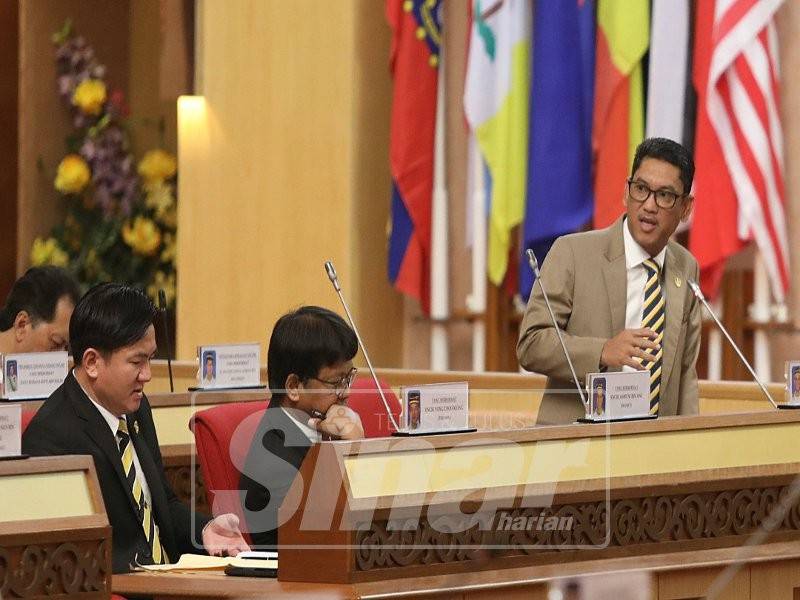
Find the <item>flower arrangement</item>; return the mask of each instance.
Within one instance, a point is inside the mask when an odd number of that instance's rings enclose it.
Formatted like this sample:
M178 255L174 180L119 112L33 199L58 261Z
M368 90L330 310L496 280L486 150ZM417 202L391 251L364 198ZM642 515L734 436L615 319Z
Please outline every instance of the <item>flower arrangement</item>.
M99 282L115 281L143 287L155 302L160 288L164 288L170 308L175 303L176 189L177 162L173 155L162 149L148 150L137 164L130 148L127 126L128 109L121 91L109 91L105 82L106 70L84 38L74 34L71 22L67 22L55 36L58 93L71 112L74 130L67 138L67 150L57 169L53 185L67 204L66 219L52 230L50 237L35 239L29 256L33 265L52 264L68 268L86 289Z

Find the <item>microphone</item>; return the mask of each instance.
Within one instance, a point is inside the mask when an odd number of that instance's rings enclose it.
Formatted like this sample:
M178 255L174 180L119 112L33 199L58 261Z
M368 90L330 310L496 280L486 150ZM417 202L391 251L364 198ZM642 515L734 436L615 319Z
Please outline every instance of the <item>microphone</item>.
M745 357L740 349L716 315L706 300L700 286L694 281L688 278L687 282L693 293L704 306L713 319L717 326L722 332L752 376L774 408L780 408L770 394L765 386L758 377L750 364Z
M532 249L527 249L526 254L530 266L540 287L557 336L565 356L575 385L585 409L587 416L590 411L587 399L581 386L565 344L560 328L557 322L550 303L549 298L544 287L542 277L539 268L538 262Z
M165 291L159 288L158 293L159 306L162 318L166 347L168 371L170 387L170 392L174 394L174 386L171 362L171 353L167 315L167 304Z
M399 431L399 427L393 416L368 354L347 304L343 296L335 269L331 261L325 261L325 270L339 298L357 338L359 344L366 360L368 367L379 394L381 398L390 422L396 431Z

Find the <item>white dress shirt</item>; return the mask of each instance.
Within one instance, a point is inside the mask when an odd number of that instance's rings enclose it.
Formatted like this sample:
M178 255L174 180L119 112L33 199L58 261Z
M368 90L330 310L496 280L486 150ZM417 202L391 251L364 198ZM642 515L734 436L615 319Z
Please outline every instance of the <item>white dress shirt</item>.
M119 441L117 437L117 433L119 426L119 418L97 402L81 384L82 390L92 403L110 427L115 442L119 448ZM151 493L140 463L132 438L129 442L133 455L133 459L136 471L136 477L142 489L147 504L152 507Z
M623 224L623 233L627 280L627 300L625 318L625 329L638 329L642 327L644 296L644 290L647 279L647 273L646 268L642 263L651 257L635 240L630 232L627 217ZM663 282L663 274L666 249L666 245L660 253L653 258L659 266ZM622 371L636 371L632 367L624 366Z
M315 429L308 426L307 422L303 422L295 417L293 413L295 412L305 414L298 410L294 409L286 409L285 407L281 407L286 414L297 426L309 440L313 444L321 441L321 433Z

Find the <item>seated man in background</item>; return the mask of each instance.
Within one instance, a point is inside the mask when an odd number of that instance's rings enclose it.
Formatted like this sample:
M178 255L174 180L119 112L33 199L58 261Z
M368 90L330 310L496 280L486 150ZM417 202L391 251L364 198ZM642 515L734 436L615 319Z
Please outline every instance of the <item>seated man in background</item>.
M274 549L277 545L278 511L311 445L324 439L361 439L364 435L362 424L357 414L345 405L356 373L352 360L359 348L355 333L339 315L322 307L306 306L280 317L273 330L268 349L268 380L272 396L270 403L255 433L240 482L244 512L254 549Z
M79 287L66 270L52 266L31 268L15 282L0 313L0 354L69 350L69 323L74 308L80 297Z
M695 165L689 151L673 140L652 137L642 142L636 151L629 179L620 182L626 213L606 229L562 236L554 243L542 267L542 279L578 378L584 381L588 373L621 370L650 370L650 413L664 415L698 413L696 361L698 357L701 325L700 305L687 284L688 279L698 280L698 263L684 247L670 239L681 221L689 220L694 200L691 191ZM539 424L564 424L584 416L584 409L571 379L571 375L539 286L534 286L521 326L516 353L522 368L549 376L537 419Z
M153 322L158 310L143 292L127 286L109 283L93 287L77 304L69 327L75 366L62 385L46 400L29 425L22 439L23 451L31 455L89 454L93 457L107 513L112 529L112 559L114 572L126 572L134 564L158 564L177 561L181 555L202 548L213 554L232 554L249 549L238 529L238 518L231 514L221 515L212 520L191 510L177 498L166 479L151 410L143 388L151 378L150 362L157 349Z

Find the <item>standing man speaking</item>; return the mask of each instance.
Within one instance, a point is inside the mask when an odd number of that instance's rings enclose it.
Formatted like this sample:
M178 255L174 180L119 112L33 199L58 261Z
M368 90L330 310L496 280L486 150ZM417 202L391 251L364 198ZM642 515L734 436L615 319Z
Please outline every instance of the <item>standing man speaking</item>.
M698 411L696 362L699 350L701 322L700 306L687 284L688 279L698 280L698 264L686 249L670 239L681 221L689 220L694 200L690 192L694 173L693 158L683 146L667 138L653 138L643 141L636 151L629 179L620 182L626 214L606 229L563 236L555 242L540 270L558 325L582 386L588 373L624 370L650 370L650 413L664 415L693 414ZM518 361L525 369L547 375L547 386L537 418L539 424L564 424L585 415L539 285L534 287L522 322L517 348Z

